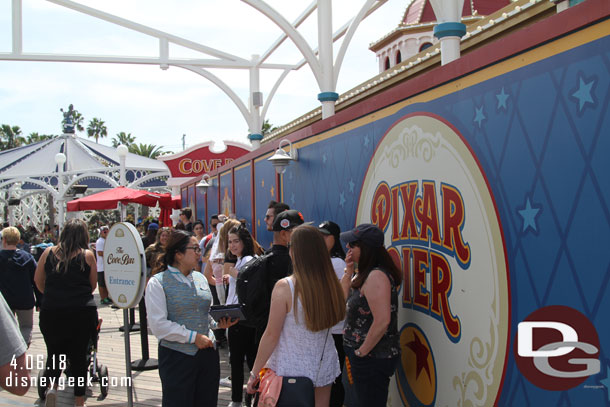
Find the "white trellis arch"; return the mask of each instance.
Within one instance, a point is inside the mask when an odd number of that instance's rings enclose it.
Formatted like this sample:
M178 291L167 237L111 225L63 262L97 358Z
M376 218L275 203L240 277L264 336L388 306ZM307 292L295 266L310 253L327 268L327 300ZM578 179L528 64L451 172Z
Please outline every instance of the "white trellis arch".
M335 89L344 55L356 29L363 20L388 0L365 0L360 7L355 5L355 16L345 23L340 29L333 33L332 24L332 0L315 0L291 23L263 0L241 0L267 17L280 28L283 32L262 55L253 55L249 58L240 57L109 13L69 0L46 0L52 3L159 40L159 51L157 55L148 57L134 56L121 57L105 55L81 55L50 53L40 54L23 52L23 37L22 0L12 0L12 28L11 33L12 51L7 53L0 53L0 60L141 64L158 65L165 70L172 66L180 67L203 76L221 89L235 104L248 126L248 137L255 148L260 146L262 138L262 127L269 104L278 88L289 72L300 69L306 64L310 66L318 84L320 93L316 96L322 105L322 118L334 115L334 108L338 95ZM242 101L229 85L210 72L207 68L242 69L248 70L250 74L249 92L247 102ZM268 63L268 59L286 39L290 39L302 54L303 59L296 63ZM317 10L318 47L311 47L297 29ZM278 70L283 71L270 90L264 104L259 79L261 69ZM170 57L170 45L185 48L203 54L206 58L182 58ZM344 37L336 59L333 64L333 43Z

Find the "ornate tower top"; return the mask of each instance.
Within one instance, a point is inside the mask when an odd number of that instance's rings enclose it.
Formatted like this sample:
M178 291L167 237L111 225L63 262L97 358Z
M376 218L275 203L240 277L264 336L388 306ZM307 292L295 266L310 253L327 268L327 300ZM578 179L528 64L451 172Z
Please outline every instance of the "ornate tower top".
M433 29L437 19L430 0L412 0L407 7L398 26L384 37L372 43L369 49L375 52L379 60L379 72L383 72L391 67L429 47L437 42L433 35ZM467 25L483 18L509 4L511 0L465 0L462 12L462 23Z

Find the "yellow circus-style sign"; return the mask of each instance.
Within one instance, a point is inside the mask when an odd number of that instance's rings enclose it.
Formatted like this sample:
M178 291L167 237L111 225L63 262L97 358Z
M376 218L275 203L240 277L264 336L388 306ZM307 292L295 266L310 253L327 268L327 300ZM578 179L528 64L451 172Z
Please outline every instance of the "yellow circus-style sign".
M388 250L396 262L400 263L404 278L400 293L398 318L402 356L390 389L389 401L391 406L455 406L459 405L488 406L495 405L500 391L506 365L510 315L509 302L509 278L502 230L494 200L485 176L474 154L455 128L439 117L426 113L415 113L400 119L382 138L369 164L359 201L356 223L374 223L384 231Z

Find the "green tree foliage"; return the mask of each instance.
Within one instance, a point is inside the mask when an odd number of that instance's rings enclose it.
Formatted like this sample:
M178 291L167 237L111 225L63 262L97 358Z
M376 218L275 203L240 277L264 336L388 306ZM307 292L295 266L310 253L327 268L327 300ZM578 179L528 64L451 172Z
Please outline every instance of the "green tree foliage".
M26 144L25 138L21 136L21 130L19 126L11 126L6 124L2 124L0 128L0 150L6 150L14 148Z
M88 137L94 137L97 144L99 138L103 138L107 136L107 128L104 121L98 118L92 118L87 128L87 133Z
M47 134L40 135L40 134L36 132L32 132L27 136L26 140L26 144L31 144L51 139L57 137L57 135L45 135Z
M122 144L123 145L128 146L132 145L135 141L135 136L132 136L131 133L119 132L112 140L112 146L115 148Z
M268 119L265 119L262 126L262 133L263 137L277 129L277 127L276 127L271 124L270 124Z
M153 144L145 144L143 143L135 144L136 143L129 145L129 152L146 157L155 159L161 155L172 152L167 152L162 150L163 146L157 146Z

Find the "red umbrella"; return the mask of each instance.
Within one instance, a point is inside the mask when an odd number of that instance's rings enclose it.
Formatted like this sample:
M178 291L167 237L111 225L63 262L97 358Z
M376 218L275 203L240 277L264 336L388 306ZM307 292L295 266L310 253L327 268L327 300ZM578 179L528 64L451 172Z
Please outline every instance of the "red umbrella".
M160 195L167 195L169 198L169 203L166 199L160 205L161 209L159 219L160 226L167 227L171 227L172 225L171 215L172 211L171 209L180 209L182 205L181 196L177 195L172 197L169 193Z
M122 187L114 188L71 201L67 203L67 211L95 210L116 209L118 204L138 203L147 206L156 206L158 202L161 207L173 207L174 202L170 194L159 194L143 190L139 190Z

